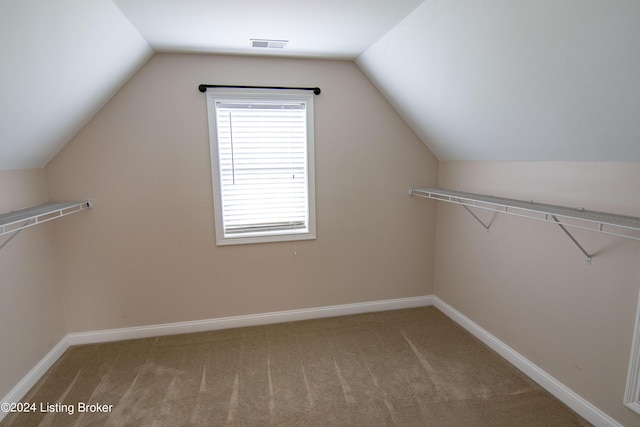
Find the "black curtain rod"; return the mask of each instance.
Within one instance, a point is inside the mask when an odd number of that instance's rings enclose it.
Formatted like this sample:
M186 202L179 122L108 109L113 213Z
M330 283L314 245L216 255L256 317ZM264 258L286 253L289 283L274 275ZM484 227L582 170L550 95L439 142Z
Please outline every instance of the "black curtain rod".
M199 84L198 88L200 92L206 92L207 88L232 88L255 89L265 89L288 90L309 90L313 91L315 95L319 95L321 93L321 89L318 87L289 87L267 86L249 86L227 85L217 85Z

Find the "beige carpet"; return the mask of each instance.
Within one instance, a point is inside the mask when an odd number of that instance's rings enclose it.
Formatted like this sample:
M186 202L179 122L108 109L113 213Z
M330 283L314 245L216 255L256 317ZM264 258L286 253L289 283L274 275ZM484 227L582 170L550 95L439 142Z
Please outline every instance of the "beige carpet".
M584 426L589 424L433 307L427 307L254 327L73 347L66 352L23 400L37 404L36 413L9 414L0 425L5 426L308 426ZM87 412L90 408L107 412Z

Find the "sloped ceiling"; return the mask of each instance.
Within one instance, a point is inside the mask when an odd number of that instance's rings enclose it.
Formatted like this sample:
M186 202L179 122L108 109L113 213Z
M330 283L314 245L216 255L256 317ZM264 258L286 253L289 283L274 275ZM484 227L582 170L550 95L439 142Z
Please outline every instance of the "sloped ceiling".
M0 46L2 94L0 104L0 169L22 169L43 167L84 125L118 89L152 54L152 49L110 0L79 1L75 0L0 0Z
M422 0L327 0L320 2L289 0L233 0L0 0L0 46L2 94L0 101L0 169L41 168L64 146L155 51L198 52L300 56L353 59L386 33L418 6ZM249 48L249 38L289 39L287 50L262 51Z
M524 1L502 0L426 0L412 14L359 57L357 62L440 160L495 160L640 161L640 2L620 0L536 0Z
M259 54L354 59L440 160L549 160L640 161L640 2L632 0L489 0L480 2L476 0L328 0L321 2L240 0L232 2L217 0L0 0L0 80L3 86L0 101L0 169L42 168L135 72L155 51ZM249 48L249 38L287 39L288 49L262 51Z

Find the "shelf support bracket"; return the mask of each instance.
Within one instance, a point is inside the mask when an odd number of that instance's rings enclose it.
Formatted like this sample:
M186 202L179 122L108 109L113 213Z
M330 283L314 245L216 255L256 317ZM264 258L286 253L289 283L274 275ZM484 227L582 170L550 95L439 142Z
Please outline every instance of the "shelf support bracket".
M20 229L16 231L0 245L0 250L1 250L15 237L19 234L22 229Z
M463 204L461 205L484 227L486 231L489 231L490 228L490 224L488 225L485 224L470 208Z
M590 265L592 260L592 255L589 254L579 243L566 228L563 224L560 223L560 222L555 215L551 215L553 219L572 241L580 250L586 257L586 263Z
M18 228L18 229L14 231L12 235L5 240L1 245L0 243L0 250L1 250L14 238L25 228ZM33 221L34 220L29 220L23 224L23 227L28 225L32 223Z

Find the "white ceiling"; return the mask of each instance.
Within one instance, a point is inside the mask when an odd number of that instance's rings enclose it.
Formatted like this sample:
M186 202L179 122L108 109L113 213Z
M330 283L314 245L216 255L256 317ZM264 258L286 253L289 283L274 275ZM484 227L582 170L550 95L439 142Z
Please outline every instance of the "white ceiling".
M0 100L0 169L22 169L43 167L86 123L132 74L152 55L153 51L110 0L79 1L75 0L0 0L0 81L2 85Z
M2 94L0 101L0 169L42 168L91 118L104 104L155 51L196 51L218 53L261 54L338 58L354 58L386 33L420 4L422 0L324 0L320 2L297 0L240 0L230 1L208 0L0 0L0 46ZM287 50L264 50L249 47L249 38L290 39Z
M640 161L640 0L485 0L327 0L314 2L299 0L222 0L0 0L0 80L3 85L0 101L0 169L42 168L156 51L259 54L354 59L440 160L551 160ZM249 38L289 39L288 49L263 50L249 47Z
M536 0L524 1L502 0L426 0L423 4L358 58L357 62L440 160L613 161L640 162L640 0Z
M124 14L156 51L181 51L250 54L271 54L293 56L306 56L354 59L392 28L420 4L424 0L324 0L320 1L298 0L135 0L113 0ZM289 40L288 48L274 51L250 47L249 39Z

